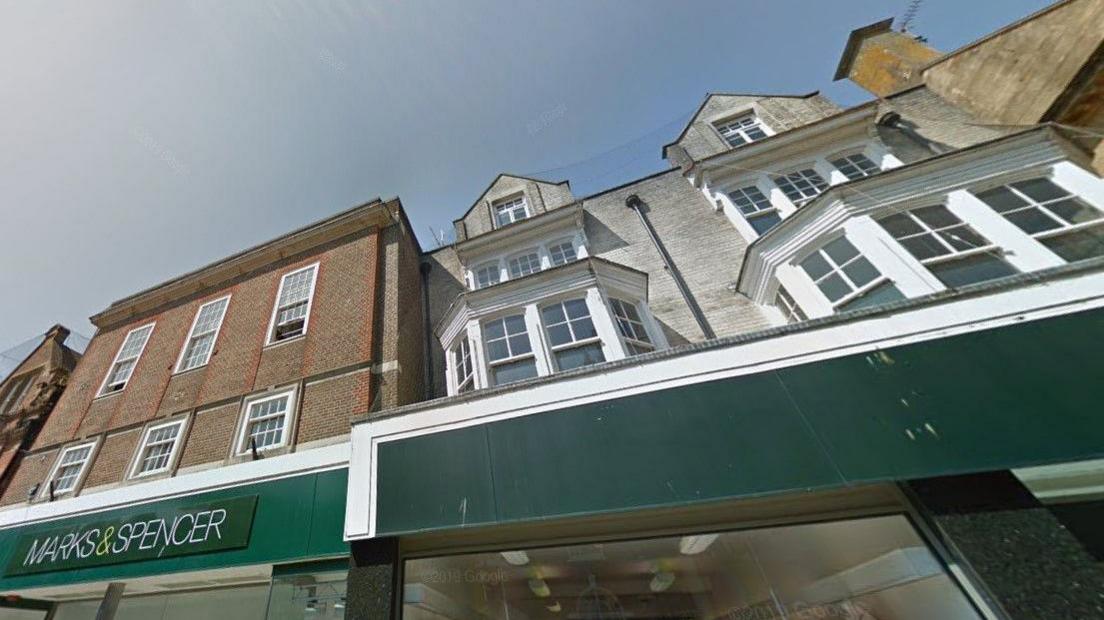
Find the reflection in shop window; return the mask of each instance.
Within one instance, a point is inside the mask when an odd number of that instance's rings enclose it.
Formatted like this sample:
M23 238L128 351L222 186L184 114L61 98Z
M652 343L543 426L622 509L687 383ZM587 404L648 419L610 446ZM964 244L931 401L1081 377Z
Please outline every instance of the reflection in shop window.
M577 620L663 618L738 620L745 618L814 618L858 620L973 620L981 617L903 515L723 533L710 533L610 543L520 549L409 560L404 567L403 620L558 618Z

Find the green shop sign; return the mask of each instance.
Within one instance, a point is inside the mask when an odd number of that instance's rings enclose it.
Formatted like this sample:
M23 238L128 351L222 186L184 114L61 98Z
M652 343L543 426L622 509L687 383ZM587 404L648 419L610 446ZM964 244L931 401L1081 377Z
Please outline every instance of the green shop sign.
M153 508L147 511L113 519L73 525L69 527L23 534L15 543L15 550L5 570L5 577L195 554L248 547L258 495L224 499L182 508Z

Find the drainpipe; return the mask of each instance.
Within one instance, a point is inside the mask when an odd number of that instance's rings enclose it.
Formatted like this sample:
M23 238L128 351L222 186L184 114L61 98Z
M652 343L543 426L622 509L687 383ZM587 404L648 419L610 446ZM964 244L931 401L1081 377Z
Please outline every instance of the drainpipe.
M910 122L904 120L899 113L891 111L885 114L878 120L876 124L886 127L898 130L904 135L921 146L930 150L938 155L951 151L947 147L924 137L915 130Z
M429 313L429 274L433 265L423 261L419 266L421 278L423 322L424 335L423 342L423 393L425 400L433 399L433 383L431 355L432 347L431 343L434 336L432 332Z
M716 335L699 306L692 296L686 283L678 269L674 265L672 259L657 235L644 210L646 204L637 194L631 194L625 200L625 205L636 212L654 247L660 255L664 264L664 268L672 277L681 295L688 306L700 329L707 340L715 339Z

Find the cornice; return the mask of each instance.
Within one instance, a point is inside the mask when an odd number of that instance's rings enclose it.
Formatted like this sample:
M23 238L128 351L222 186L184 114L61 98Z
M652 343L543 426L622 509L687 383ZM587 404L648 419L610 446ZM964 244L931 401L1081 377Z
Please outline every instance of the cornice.
M297 255L353 233L386 226L398 221L401 205L396 198L386 202L377 199L289 233L112 303L107 309L90 317L90 321L100 329L141 316L154 310L208 290L214 290L225 286L235 279L254 272L282 259Z

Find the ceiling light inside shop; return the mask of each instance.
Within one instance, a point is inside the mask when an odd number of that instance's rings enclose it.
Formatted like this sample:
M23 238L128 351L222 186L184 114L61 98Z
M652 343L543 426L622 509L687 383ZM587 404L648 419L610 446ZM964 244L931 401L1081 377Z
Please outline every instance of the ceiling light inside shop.
M550 596L551 592L546 582L543 579L538 578L534 579L529 579L528 584L530 589L537 597L544 598Z
M563 609L558 601L553 604L546 606L547 610L553 613L558 613Z
M523 566L529 563L529 558L526 552L522 550L517 550L515 551L505 551L501 552L501 555L507 563L516 566Z
M673 572L663 571L655 574L649 585L649 589L653 592L658 593L665 591L674 583L676 577Z
M679 544L680 552L685 555L695 555L704 552L718 538L719 534L705 534L701 535L695 535L682 537Z

